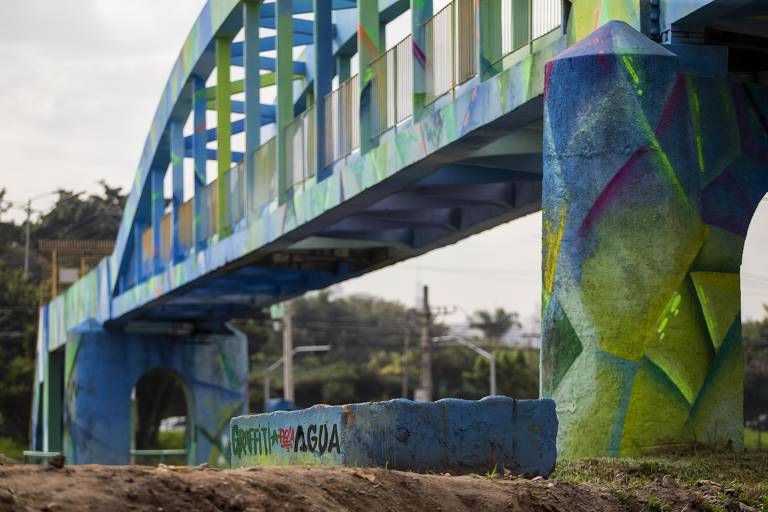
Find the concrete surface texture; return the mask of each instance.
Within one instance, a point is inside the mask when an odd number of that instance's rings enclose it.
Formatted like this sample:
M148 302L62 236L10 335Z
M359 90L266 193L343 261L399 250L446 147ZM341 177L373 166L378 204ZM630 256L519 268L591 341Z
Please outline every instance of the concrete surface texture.
M752 215L768 188L768 87L731 81L723 75L727 67L716 59L692 64L646 38L623 22L612 21L557 57L547 68L544 123L543 244L544 288L543 312L542 396L554 398L561 426L557 446L564 457L632 455L650 449L699 442L741 449L742 443L743 372L741 354L739 269L744 241Z
M129 464L130 458L131 428L131 393L138 380L150 371L158 368L174 372L182 381L187 403L188 461L191 465L206 462L218 465L226 464L228 452L228 419L247 410L247 348L245 336L240 333L211 335L183 338L166 335L110 333L103 331L77 335L66 345L65 388L63 423L63 452L69 463ZM46 402L55 401L54 393L49 390ZM49 425L40 425L40 432L50 433ZM47 449L59 449L48 440ZM49 364L53 365L56 358L49 358Z
M299 411L284 411L233 418L231 423L232 467L294 464L317 465L375 466L414 471L448 472L452 474L482 473L505 470L520 475L549 475L555 466L557 422L554 402L550 400L517 400L500 396L491 396L478 401L447 399L426 403L400 399L390 401L339 406L317 406Z

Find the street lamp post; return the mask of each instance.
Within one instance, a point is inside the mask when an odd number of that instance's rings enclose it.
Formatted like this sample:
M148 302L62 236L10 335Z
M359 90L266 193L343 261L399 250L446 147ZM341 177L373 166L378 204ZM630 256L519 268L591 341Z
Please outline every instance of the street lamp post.
M436 343L444 341L454 341L467 348L473 351L482 357L488 360L490 368L489 373L489 381L490 395L496 395L496 362L494 354L491 353L472 343L461 336L455 335L449 335L432 338L432 342Z
M285 358L281 357L270 365L264 370L263 384L264 392L264 407L266 412L267 405L270 398L270 373L283 365ZM311 345L309 346L300 346L296 347L291 350L291 357L299 353L312 352L322 352L330 350L331 346L329 345Z

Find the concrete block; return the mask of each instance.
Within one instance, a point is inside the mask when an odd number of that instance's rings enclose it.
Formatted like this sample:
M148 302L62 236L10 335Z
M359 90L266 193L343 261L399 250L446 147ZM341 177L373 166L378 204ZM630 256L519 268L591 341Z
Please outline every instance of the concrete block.
M484 473L496 467L498 471L506 468L516 474L546 476L553 470L556 459L557 420L554 401L548 399L536 400L517 400L500 396L493 396L477 401L446 399L435 402L415 402L403 399L380 402L333 406L320 405L307 409L236 417L231 420L232 467L245 467L262 465L285 465L376 466L402 470L448 472L453 474Z

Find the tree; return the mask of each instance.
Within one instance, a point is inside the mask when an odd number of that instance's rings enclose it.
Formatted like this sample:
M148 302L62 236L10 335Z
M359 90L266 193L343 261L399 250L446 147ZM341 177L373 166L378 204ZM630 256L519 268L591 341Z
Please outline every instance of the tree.
M768 341L768 304L763 304L764 312L764 318L761 320L752 320L743 322L742 329L742 336L744 341Z
M31 395L33 381L37 307L37 286L24 279L22 270L9 270L4 261L0 260L0 436L8 436L18 440L27 440L30 413Z
M518 313L514 312L508 312L502 308L496 308L493 312L484 310L477 311L474 316L469 318L470 327L481 330L485 338L494 343L498 344L503 336L514 327L518 328L522 327L520 322Z
M111 187L105 182L101 180L102 191L101 195L93 194L82 199L78 193L62 189L58 191L58 200L50 211L41 216L33 229L33 236L37 239L75 239L98 240L115 240L121 220L126 197L122 194L120 188Z

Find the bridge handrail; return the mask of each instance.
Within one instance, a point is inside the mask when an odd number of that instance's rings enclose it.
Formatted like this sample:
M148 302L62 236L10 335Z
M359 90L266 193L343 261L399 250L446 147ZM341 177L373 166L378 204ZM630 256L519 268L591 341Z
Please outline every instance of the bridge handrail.
M391 48L372 61L371 67L374 71L373 88L373 96L374 106L371 112L382 114L372 116L372 135L377 136L398 125L413 115L413 35L408 35Z
M456 88L469 80L477 74L477 49L475 33L476 15L473 0L453 0L424 23L426 47L426 103L430 104L449 93L454 97Z
M348 156L360 147L360 132L359 128L360 106L360 98L359 75L356 74L344 82L324 98L325 104L325 166L328 167Z
M286 127L286 134L288 151L286 155L288 179L289 188L295 189L300 186L307 180L316 175L316 160L315 156L316 138L314 107L310 106Z

